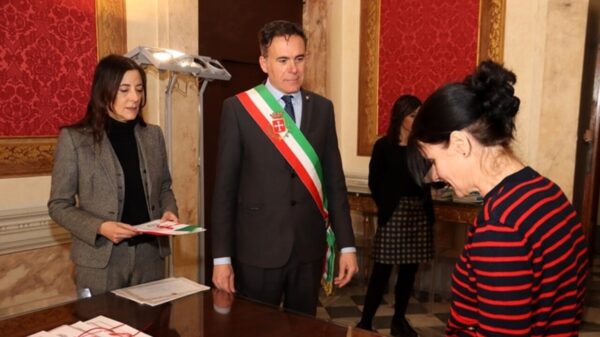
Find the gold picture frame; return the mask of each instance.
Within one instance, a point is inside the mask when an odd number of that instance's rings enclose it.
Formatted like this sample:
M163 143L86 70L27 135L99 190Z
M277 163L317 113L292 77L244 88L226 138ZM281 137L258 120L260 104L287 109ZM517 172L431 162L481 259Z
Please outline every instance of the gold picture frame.
M381 0L361 0L360 62L359 75L358 131L357 156L370 156L373 145L378 136L378 85L379 33ZM490 59L501 63L503 56L504 25L505 17L505 0L480 0L477 62L484 59Z
M44 175L50 174L52 170L54 153L57 137L1 137L0 142L0 178L9 178ZM111 53L124 54L127 50L125 8L125 0L95 0L96 12L96 27L97 49L98 59Z

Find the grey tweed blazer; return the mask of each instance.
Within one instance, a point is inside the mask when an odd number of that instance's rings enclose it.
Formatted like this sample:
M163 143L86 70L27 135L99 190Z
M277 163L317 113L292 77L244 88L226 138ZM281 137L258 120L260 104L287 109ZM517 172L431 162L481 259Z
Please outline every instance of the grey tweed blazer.
M50 198L48 202L49 214L53 221L72 232L72 248L71 257L75 264L87 267L102 268L107 266L112 251L113 243L98 233L99 226L106 221L119 221L122 216L124 201L124 175L118 159L106 134L100 144L94 144L91 133L87 129L63 128L60 133L55 153ZM159 127L152 125L143 126L137 125L135 129L143 183L150 219L159 219L166 210L177 214L176 202L171 186L171 178L168 168L166 150L163 136ZM161 258L171 254L167 238L159 238L159 249Z

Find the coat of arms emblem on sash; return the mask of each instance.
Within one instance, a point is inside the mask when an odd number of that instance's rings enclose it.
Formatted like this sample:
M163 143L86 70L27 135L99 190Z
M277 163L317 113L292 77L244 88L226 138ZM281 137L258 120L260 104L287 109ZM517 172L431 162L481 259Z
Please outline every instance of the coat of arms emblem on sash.
M272 119L271 123L273 132L279 136L280 137L284 137L287 133L287 129L285 123L284 115L283 112L274 112L270 114Z

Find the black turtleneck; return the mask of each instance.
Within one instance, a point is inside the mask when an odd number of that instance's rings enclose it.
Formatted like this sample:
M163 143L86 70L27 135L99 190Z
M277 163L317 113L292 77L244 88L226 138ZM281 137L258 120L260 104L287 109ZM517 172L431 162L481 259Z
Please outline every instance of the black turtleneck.
M120 221L131 225L141 224L150 220L141 175L137 144L134 132L135 127L139 122L136 120L125 122L120 122L112 118L108 118L107 129L107 135L118 158L124 174L125 192L125 197L122 217Z

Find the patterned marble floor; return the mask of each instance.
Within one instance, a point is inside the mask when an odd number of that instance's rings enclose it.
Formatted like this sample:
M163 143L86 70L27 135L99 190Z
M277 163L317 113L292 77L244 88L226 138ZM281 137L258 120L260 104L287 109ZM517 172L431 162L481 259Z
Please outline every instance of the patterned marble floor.
M335 290L334 294L330 296L320 295L320 305L317 310L317 317L322 319L329 320L344 326L355 326L361 315L366 287L365 282L356 278L347 287ZM407 312L407 319L421 337L435 337L444 336L445 323L449 315L449 303L436 302L431 305L427 302L425 296L418 296L422 301L415 297L411 299ZM600 337L600 256L595 259L593 271L590 280L588 299L589 305L586 306L585 321L580 330L580 337ZM384 298L384 302L379 308L373 323L379 333L389 335L391 322L393 314L393 295L387 293Z

